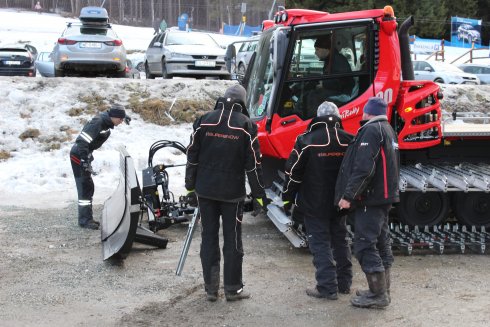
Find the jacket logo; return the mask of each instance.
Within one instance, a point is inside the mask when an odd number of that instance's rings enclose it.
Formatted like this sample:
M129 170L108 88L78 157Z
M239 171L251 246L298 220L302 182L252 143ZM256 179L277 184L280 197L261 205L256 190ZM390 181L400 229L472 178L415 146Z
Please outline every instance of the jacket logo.
M217 133L211 132L206 132L206 134L205 135L209 137L214 137L221 138L225 139L238 140L240 137L236 135L226 134Z
M370 144L367 142L362 142L361 141L360 146L367 146Z
M344 153L342 152L322 152L317 154L318 157L340 157L344 156Z

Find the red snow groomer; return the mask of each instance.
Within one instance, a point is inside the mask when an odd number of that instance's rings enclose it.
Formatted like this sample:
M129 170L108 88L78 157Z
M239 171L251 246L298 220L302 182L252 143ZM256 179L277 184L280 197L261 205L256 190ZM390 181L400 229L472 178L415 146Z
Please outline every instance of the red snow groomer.
M247 93L247 105L251 118L256 121L263 159L264 174L268 188L268 197L275 201L268 208L268 216L296 247L307 246L301 223L280 211L281 173L297 136L305 130L321 101L335 102L340 110L344 128L351 133L356 133L365 103L373 96L382 97L389 105L387 116L397 134L402 166L400 178L401 201L395 209L392 235L396 244L409 250L414 243L435 247L440 252L445 246L454 245L464 250L466 245L476 246L481 253L489 239L484 227L490 226L490 130L486 124L454 124L443 119L440 106L442 94L438 85L431 81L415 81L410 54L408 31L413 24L413 17L409 18L398 27L392 7L380 9L331 14L326 12L297 9L289 9L277 13L273 24L264 29L243 80ZM349 68L340 69L335 57L327 64L315 55L315 41L321 38L329 38L331 49L347 60ZM416 242L425 235L430 239L426 242ZM463 119L454 113L452 119ZM468 243L470 238L478 240Z

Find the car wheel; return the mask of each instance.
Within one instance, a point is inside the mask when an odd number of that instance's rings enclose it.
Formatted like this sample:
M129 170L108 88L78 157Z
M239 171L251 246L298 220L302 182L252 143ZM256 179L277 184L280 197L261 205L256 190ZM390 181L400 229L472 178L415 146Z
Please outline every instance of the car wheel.
M141 62L137 64L136 68L138 71L143 72L145 69L144 64L145 63Z
M229 75L223 75L218 78L221 80L231 80L231 76Z
M162 69L162 78L165 79L172 79L173 77L173 75L167 73L167 71L166 64L164 59L162 59L162 65L161 63Z
M444 81L442 78L437 78L433 81L436 83L442 83L443 85Z
M155 75L151 74L148 66L148 63L145 63L145 69L146 79L155 79Z
M124 78L128 76L126 76L126 72L124 69L123 71L119 71L114 74L113 77L118 78Z
M64 77L65 75L63 70L57 69L55 68L54 72L54 76L57 77Z

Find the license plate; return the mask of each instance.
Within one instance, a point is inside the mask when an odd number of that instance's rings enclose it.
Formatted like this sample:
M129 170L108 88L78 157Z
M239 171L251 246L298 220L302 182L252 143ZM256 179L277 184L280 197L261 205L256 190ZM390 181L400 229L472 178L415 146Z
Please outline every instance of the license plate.
M5 61L5 64L8 65L21 65L21 62L19 61Z
M199 61L195 61L195 66L198 67L214 67L216 66L216 62L214 61L205 61L201 60Z
M80 44L80 48L101 48L101 43L95 42L81 42Z
M316 63L314 62L310 64L310 67L313 68L323 68L324 64L325 63Z

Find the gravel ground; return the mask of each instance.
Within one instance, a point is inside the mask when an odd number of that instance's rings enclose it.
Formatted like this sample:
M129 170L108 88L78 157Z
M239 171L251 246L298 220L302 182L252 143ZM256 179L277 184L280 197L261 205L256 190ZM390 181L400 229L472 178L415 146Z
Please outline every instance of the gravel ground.
M264 216L253 217L246 214L244 221L244 245L246 254L244 262L244 278L247 290L252 293L252 299L233 303L225 302L222 292L217 303L208 303L204 297L199 257L200 235L196 232L182 277L175 276L175 271L187 225L177 225L158 232L169 239L168 249L156 249L135 243L131 253L122 263L102 261L99 232L80 229L76 224L76 203L64 209L40 210L11 207L0 207L0 321L2 326L258 326L486 326L490 318L490 276L490 261L487 255L437 255L425 252L410 256L397 255L393 270L392 305L385 310L356 309L349 304L350 295L343 295L336 301L312 299L305 294L305 288L313 284L314 271L308 250L293 249L287 241ZM356 261L353 289L364 288L366 283ZM102 205L95 207L95 216L101 216Z

